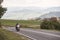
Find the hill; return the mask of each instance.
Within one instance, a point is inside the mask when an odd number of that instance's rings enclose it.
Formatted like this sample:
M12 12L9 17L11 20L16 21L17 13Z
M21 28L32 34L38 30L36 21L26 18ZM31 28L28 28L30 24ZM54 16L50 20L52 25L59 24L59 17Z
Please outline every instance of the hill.
M60 12L50 12L50 13L42 15L42 16L39 17L44 18L56 17L60 17Z

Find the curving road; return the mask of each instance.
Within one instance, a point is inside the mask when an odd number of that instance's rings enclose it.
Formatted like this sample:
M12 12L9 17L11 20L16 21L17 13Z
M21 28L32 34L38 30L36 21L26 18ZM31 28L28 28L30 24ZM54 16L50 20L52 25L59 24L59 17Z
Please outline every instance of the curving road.
M21 28L19 32L16 31L14 27L9 27L7 28L3 27L4 29L15 32L16 33L23 35L27 37L31 38L31 40L60 40L60 32L54 31L42 30L38 30L25 28Z

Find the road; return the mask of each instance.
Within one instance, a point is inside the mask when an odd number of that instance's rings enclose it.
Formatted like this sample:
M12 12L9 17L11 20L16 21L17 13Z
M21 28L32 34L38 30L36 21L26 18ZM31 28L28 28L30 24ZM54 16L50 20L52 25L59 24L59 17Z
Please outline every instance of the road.
M60 32L56 31L52 31L44 30L38 30L26 28L21 28L19 32L16 31L14 27L6 27L8 28L4 28L4 29L15 32L16 33L21 34L32 39L33 40L60 40Z

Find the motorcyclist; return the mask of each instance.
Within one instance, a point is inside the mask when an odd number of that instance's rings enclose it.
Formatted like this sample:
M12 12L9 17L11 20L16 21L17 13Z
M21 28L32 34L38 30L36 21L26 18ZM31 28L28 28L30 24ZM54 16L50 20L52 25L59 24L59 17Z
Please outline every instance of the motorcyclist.
M20 24L18 22L16 25L16 31L20 31Z

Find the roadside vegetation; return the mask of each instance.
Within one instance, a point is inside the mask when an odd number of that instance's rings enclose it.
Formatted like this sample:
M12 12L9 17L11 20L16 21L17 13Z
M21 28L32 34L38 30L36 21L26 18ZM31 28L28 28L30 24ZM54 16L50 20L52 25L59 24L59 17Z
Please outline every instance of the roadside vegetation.
M28 40L30 39L21 35L19 35L15 33L8 31L4 29L1 29L0 27L0 40Z
M39 28L40 26L41 21L33 20L3 20L2 18L1 22L2 26L6 26L6 27L10 26L15 27L16 23L18 23L22 25L21 27L24 28Z
M46 20L43 20L43 21L40 26L42 30L43 29L47 29L56 30L60 30L60 22L56 20L48 20L50 21Z

